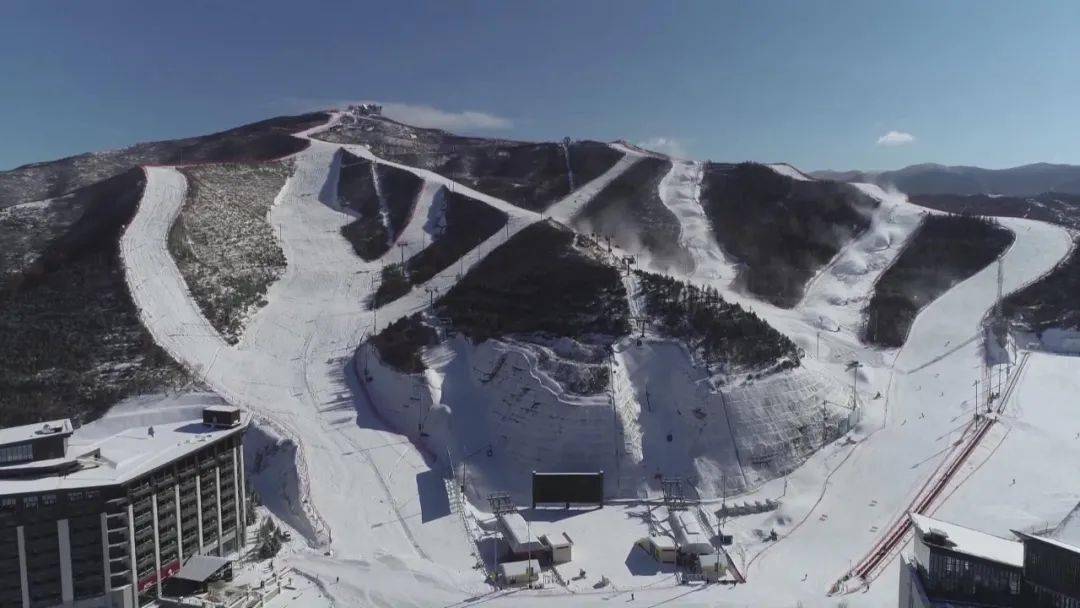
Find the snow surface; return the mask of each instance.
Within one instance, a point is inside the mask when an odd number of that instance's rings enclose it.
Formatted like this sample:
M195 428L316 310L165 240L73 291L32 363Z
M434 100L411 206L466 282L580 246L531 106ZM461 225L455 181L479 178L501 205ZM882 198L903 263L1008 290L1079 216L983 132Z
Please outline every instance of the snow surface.
M921 223L925 210L907 202L905 196L894 192L888 193L876 186L860 185L864 192L878 199L881 203L875 211L868 229L857 239L849 244L827 265L808 282L802 300L797 308L810 312L806 322L825 331L835 331L841 327L853 334L859 334L863 321L863 310L869 303L876 281L901 253L906 243Z
M786 163L774 163L766 165L776 172L787 177L800 181L814 181L814 179L791 165Z
M682 208L683 240L702 264L684 278L718 287L726 298L747 305L806 349L805 373L840 383L851 377L842 364L857 357L862 423L843 440L829 444L787 475L755 486L738 500L780 499L778 510L721 521L723 531L736 537L728 551L749 582L738 587L677 585L671 574L641 560L632 543L651 533L646 503L631 499L596 510L564 513L553 526L576 540L569 575L584 567L590 582L606 576L612 583L490 593L483 582L470 536L484 535L485 515L445 490L446 456L421 450L368 407L370 398L401 393L372 370L373 382L358 383L352 357L364 334L375 329L375 315L362 306L379 263L362 263L337 231L351 219L333 207L331 168L336 146L313 140L310 148L294 156L295 170L270 213L289 264L237 346L229 347L201 316L166 249L165 240L187 185L173 168L148 168L145 195L120 244L126 278L142 319L158 343L228 402L248 408L275 437L264 443L293 442L296 486L313 550L294 553L288 563L314 579L335 606L514 605L609 605L635 594L638 602L693 606L836 606L825 590L869 549L945 456L974 411L972 382L981 375L980 322L997 295L996 269L991 266L964 281L924 309L915 320L907 345L897 351L880 351L859 345L849 298L863 298L913 219L900 202L874 222L889 239L883 253L872 235L849 246L794 310L781 310L732 291L724 273L711 268L715 246L693 222L692 166L677 164L667 191L685 190L687 200L665 199L670 208ZM1025 520L1060 520L1080 498L1060 482L1075 475L1061 454L1073 429L1062 423L1061 386L1078 378L1075 360L1034 354L997 431L1001 450L1015 450L1015 458L994 457L992 441L981 448L967 482L948 497L936 516L969 526L973 517L985 518L991 533ZM1007 293L1052 269L1068 253L1072 238L1063 228L1021 219L1002 219L1017 238L1003 255ZM425 189L445 185L508 212L511 225L469 253L461 265L470 266L538 216L425 171L402 166L425 179ZM442 395L472 393L462 382L477 372L466 367L477 353L456 354L452 346L426 354L438 364L425 383ZM598 190L634 162L635 149L623 148L627 156L607 173L549 209L554 218L569 218ZM616 359L620 376L635 378L620 394L639 393L638 378L665 374L664 356L639 357L632 348ZM895 567L863 593L846 598L852 606L886 606L896 601ZM418 289L378 311L380 325L424 307L429 296ZM484 460L487 430L462 428L458 436ZM634 434L626 421L642 417L642 412L596 408ZM822 317L832 324L821 358L813 349ZM449 269L428 283L445 291L457 275ZM1013 474L1028 492L1004 492L1001 481ZM383 163L363 147L345 146L351 152ZM643 462L651 462L648 439L641 439ZM585 448L616 452L610 441ZM439 373L438 367L461 366L460 374ZM715 480L716 469L701 469L701 477ZM635 431L647 438L647 422ZM1027 450L1043 455L1034 463Z
M670 172L659 183L659 196L664 205L678 218L680 225L680 245L689 252L694 263L694 276L730 284L737 276L736 262L730 259L722 250L713 234L711 225L700 202L701 183L703 178L704 163L689 161L674 161Z

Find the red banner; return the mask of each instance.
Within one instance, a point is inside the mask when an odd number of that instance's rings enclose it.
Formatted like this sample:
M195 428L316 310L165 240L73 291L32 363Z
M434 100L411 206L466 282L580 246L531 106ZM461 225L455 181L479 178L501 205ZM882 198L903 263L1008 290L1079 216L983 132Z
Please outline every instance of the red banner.
M144 592L158 582L159 578L162 580L166 579L177 573L180 569L180 564L178 560L174 561L162 567L160 571L156 574L152 574L139 580L137 588L140 593Z

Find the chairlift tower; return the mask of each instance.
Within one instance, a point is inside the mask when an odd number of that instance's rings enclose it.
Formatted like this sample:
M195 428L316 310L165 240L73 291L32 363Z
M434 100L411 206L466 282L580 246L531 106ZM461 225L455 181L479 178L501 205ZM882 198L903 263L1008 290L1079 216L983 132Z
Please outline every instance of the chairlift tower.
M424 289L429 295L429 306L433 307L434 296L439 293L439 286L425 286Z
M661 483L664 503L670 512L687 509L688 505L683 484L683 479L680 477L663 477Z
M495 492L489 494L487 499L492 512L496 516L517 511L510 492Z

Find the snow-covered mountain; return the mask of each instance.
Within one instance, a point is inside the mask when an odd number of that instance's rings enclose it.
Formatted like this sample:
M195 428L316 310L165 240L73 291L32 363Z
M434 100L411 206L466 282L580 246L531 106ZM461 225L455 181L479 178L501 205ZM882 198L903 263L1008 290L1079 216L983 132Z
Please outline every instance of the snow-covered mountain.
M886 187L894 187L909 195L937 195L944 194L967 195L985 194L1011 196L1033 196L1049 192L1071 194L1080 194L1080 166L1062 164L1038 163L1003 169L989 169L967 166L952 166L929 163L922 163L890 171L817 171L810 173L815 177L840 181L873 183Z
M732 567L752 576L780 563L776 586L748 586L736 602L771 606L802 597L793 564L824 592L907 504L953 449L974 434L956 426L982 368L999 373L997 391L1018 377L1016 341L984 319L1000 293L1021 298L1005 311L1024 321L1034 289L1064 313L1075 308L1067 296L1073 237L1061 226L1004 213L996 220L931 210L876 185L817 179L785 164L695 162L675 159L621 142L572 141L543 143L464 137L394 122L369 105L265 121L222 133L27 166L0 175L0 426L62 415L87 423L122 400L126 412L155 395L209 391L256 414L255 481L270 509L318 552L294 554L293 565L314 573L361 571L386 580L375 585L382 603L425 605L484 588L466 562L483 561L487 494L504 491L526 504L531 471L603 470L612 509L564 524L584 535L599 527L644 537L655 531L641 508L660 495L662 478L679 477L703 504L769 501L770 509L723 523L737 544L725 550ZM583 591L602 574L626 589L672 591L665 574L627 567L634 539L610 537L578 541L592 577L559 586L566 593ZM1025 335L1029 347L1068 348L1068 325L1049 325L1067 334L1045 343ZM346 603L362 603L355 586L336 589ZM836 549L819 557L824 538ZM704 509L703 524L719 523Z

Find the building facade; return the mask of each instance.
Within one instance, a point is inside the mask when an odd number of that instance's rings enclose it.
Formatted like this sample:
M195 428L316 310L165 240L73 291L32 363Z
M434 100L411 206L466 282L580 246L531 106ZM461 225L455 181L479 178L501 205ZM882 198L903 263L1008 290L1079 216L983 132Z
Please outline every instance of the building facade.
M912 513L911 518L914 530L913 560L901 559L900 572L899 606L903 608L927 608L945 606L1043 608L1080 608L1080 549L1053 536L1012 531L1019 540L1001 538Z
M162 596L162 581L178 571L186 558L195 555L228 556L244 546L244 531L247 523L242 438L248 423L236 410L233 423L222 423L222 407L215 413L204 413L204 418L155 427L131 429L91 441L67 443L71 424L60 420L67 433L59 450L55 434L42 434L42 425L0 430L0 449L30 445L17 450L19 460L0 465L0 606L30 608L65 606L84 608L103 606L132 607L145 605Z
M913 534L913 560L901 560L900 593L900 607L905 608L921 608L946 604L957 606L1009 607L1020 606L1023 577L1023 545L1015 540L1001 538L920 515L912 514Z
M1024 605L1033 608L1080 608L1080 549L1052 538L1019 532L1013 532L1022 539L1024 547Z

